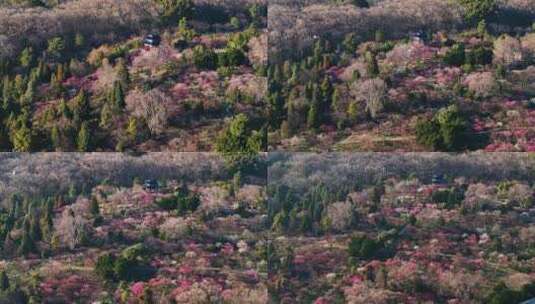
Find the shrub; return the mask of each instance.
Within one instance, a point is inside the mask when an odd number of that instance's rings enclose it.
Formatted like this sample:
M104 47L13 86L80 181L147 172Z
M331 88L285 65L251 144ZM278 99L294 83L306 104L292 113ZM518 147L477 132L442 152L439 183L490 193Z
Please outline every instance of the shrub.
M375 41L379 43L384 42L385 38L385 34L384 31L380 30L377 30L375 33Z
M193 212L199 207L200 203L200 196L196 193L190 193L185 186L172 197L162 198L155 203L161 208L168 211L173 210L177 210L181 214L186 213L190 211Z
M86 75L88 73L88 69L85 63L83 62L81 62L76 59L71 59L70 63L69 64L69 70L71 73L72 74L79 77Z
M440 149L442 145L442 137L440 133L440 125L434 120L423 120L419 121L416 125L416 138L418 142L426 147L436 150Z
M466 119L456 106L451 106L442 109L430 120L421 121L417 123L416 132L417 141L421 144L435 150L457 151L465 148L467 143L466 140L466 132L468 131L468 127Z
M365 259L371 259L377 256L382 247L382 242L369 238L366 236L359 236L355 237L352 237L348 246L348 252L351 257Z
M446 204L446 208L450 209L454 208L460 204L461 204L464 199L464 191L459 188L453 188L449 189L439 190L433 193L431 198L433 202Z
M234 117L230 123L219 135L216 141L216 151L222 153L228 165L234 170L240 170L249 168L252 165L256 163L259 152L265 150L267 138L266 133L261 130L259 131L254 130L254 127L245 114L239 114Z
M114 272L114 264L116 259L114 258L116 257L111 254L106 254L99 257L95 265L95 272L101 277L106 280L113 280L115 275Z
M199 207L200 203L200 196L195 193L191 193L193 194L189 194L186 196L179 196L177 199L177 208L180 213L185 213L190 211L193 212Z
M467 124L466 119L456 106L451 106L441 110L437 113L436 117L439 124L441 128L441 132L444 144L445 147L450 150L454 150L461 147L464 143L465 135L466 130L467 132Z
M232 66L237 66L245 63L246 59L246 57L243 51L238 49L230 48L228 48L223 52L219 54L217 58L217 62L218 66L223 66L227 67Z
M343 48L346 53L351 54L355 52L357 48L358 44L354 33L348 33L350 34L346 34L342 43Z
M501 79L505 78L506 74L506 70L504 66L502 64L498 64L495 71L495 77L499 79Z
M145 261L146 248L141 243L125 248L118 257L109 253L99 257L95 265L95 272L104 279L110 281L143 281L148 279L154 275L155 269L147 265Z
M445 63L449 65L460 66L464 64L466 59L465 48L463 44L457 44L453 46L446 52L446 53L443 60L444 62Z
M362 8L369 8L369 4L367 0L352 0L351 2L356 6Z
M139 262L135 260L128 260L123 257L119 257L114 264L114 272L116 280L125 281L142 281L147 280L154 275L155 269L149 266L139 264Z
M465 63L473 65L484 65L491 64L493 59L493 51L489 49L482 46L478 46L466 54L466 58Z
M172 210L176 209L177 205L177 202L175 197L166 197L168 198L163 198L157 201L156 204L161 208L165 210Z
M192 58L193 62L197 68L202 69L215 70L217 67L218 55L212 50L203 45L198 45L193 49L193 53Z
M502 282L495 286L488 298L486 303L492 304L496 304L519 303L529 299L535 296L535 283L531 283L523 286L521 290L514 290L508 287Z
M87 63L95 67L100 67L104 59L111 51L113 49L107 45L102 45L97 48L91 50L86 59Z
M239 19L237 17L233 17L230 19L230 23L235 30L237 30L241 27L241 23Z

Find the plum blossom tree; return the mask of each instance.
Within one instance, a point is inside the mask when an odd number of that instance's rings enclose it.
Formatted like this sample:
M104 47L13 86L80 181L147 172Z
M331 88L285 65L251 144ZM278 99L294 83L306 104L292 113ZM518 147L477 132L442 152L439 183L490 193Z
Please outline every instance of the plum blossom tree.
M535 59L535 32L531 33L530 33L521 38L521 40L522 48L527 52L530 57L531 60Z
M513 66L517 65L521 63L525 60L525 56L520 40L516 38L512 37L508 35L503 35L494 41L494 62L497 64L501 64L505 66Z
M529 208L533 206L535 192L529 185L525 184L516 183L510 187L507 196L508 200L519 205L524 208Z
M466 82L470 91L473 92L476 97L481 98L485 98L493 96L498 88L498 84L493 73L489 72L482 72L480 73L475 73L471 74L466 78Z
M171 101L170 97L161 90L156 88L147 92L143 92L137 89L131 91L126 98L127 109L132 112L134 116L144 119L149 129L152 134L160 134L165 131L168 124L169 114L168 108Z
M66 245L72 250L78 245L81 244L84 239L87 235L89 227L89 221L85 218L81 209L76 205L81 203L77 203L72 206L65 208L60 217L56 225L56 232L61 242Z
M353 205L349 202L337 202L327 206L326 214L326 218L328 221L330 228L336 231L343 231L349 228L353 224L354 220L354 210Z
M371 79L360 82L356 82L352 85L351 90L353 95L357 100L366 102L366 109L370 116L375 119L384 109L387 98L387 86L384 80L378 78L374 78L376 79Z

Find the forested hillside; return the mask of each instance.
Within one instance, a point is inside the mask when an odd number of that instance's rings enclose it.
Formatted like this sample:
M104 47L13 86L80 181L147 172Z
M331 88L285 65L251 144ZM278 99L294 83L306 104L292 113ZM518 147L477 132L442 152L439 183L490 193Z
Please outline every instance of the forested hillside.
M500 153L453 155L438 153L323 153L289 153L272 156L269 169L268 198L268 220L273 234L268 258L271 301L275 303L495 303L520 303L535 297L535 278L533 270L535 258L534 243L535 189L533 184L535 164L533 156L511 153Z
M242 303L266 303L268 299L266 249L264 240L269 232L264 227L266 174L262 170L237 173L230 171L220 156L208 153L153 153L140 156L130 156L118 153L65 153L21 154L1 154L0 199L0 258L0 303Z
M269 7L269 41L268 98L270 106L270 123L269 142L270 150L315 151L466 151L470 150L499 151L534 151L534 106L535 100L534 75L535 3L528 1L484 1L458 0L452 1L386 0L381 2L351 1L278 2Z
M261 1L220 1L214 2L182 0L165 1L153 0L120 1L98 0L79 0L54 3L5 4L0 9L0 76L1 80L0 149L7 151L204 151L221 150L235 139L226 136L222 126L243 123L247 126L239 136L253 137L250 144L259 147L265 144L262 128L266 120L264 98L266 89L267 37L266 26L267 6ZM146 44L149 34L156 35L158 43Z

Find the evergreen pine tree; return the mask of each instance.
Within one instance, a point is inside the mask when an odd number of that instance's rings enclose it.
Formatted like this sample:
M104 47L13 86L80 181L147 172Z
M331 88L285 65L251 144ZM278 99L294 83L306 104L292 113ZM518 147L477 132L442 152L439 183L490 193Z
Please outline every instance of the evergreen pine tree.
M58 95L59 95L63 92L63 88L62 81L59 79L58 78L56 73L53 73L51 76L50 83L51 89L53 94Z
M10 285L9 279L5 271L4 270L0 272L0 289L3 291L5 291L9 289Z
M289 80L288 81L289 84L292 85L292 86L297 84L299 78L298 77L299 73L298 68L300 67L296 64L293 64L291 70L291 75Z
M273 79L272 77L273 82L278 83L278 84L282 83L284 77L281 69L279 65L275 65L273 75Z
M274 127L279 127L284 117L284 100L277 91L269 96L270 110L270 120Z
M75 37L74 42L75 46L78 48L84 47L85 43L85 39L83 35L81 33L77 33Z
M58 150L59 147L60 149L61 143L60 133L57 125L54 125L51 130L50 138L51 140L53 150Z
M96 216L100 214L100 211L98 202L94 196L91 200L90 211L93 216Z
M282 72L285 79L290 79L292 75L291 74L291 65L289 60L286 60L283 65Z
M138 125L137 120L135 117L131 117L129 120L127 127L126 132L131 140L135 142L136 140L137 142L138 134Z
M293 100L289 100L288 102L287 109L287 114L288 132L288 136L293 136L298 127L298 118L299 120L298 114L295 108Z
M42 225L43 237L46 237L46 239L50 240L52 235L53 229L54 207L54 201L52 198L48 198L45 203L44 210L44 216L42 219Z
M233 187L235 191L238 191L240 188L242 183L242 179L241 172L239 171L235 173L233 177Z
M77 148L79 152L85 152L89 150L90 140L90 136L87 122L83 122L79 131L78 134L76 142L77 144Z
M39 73L38 73L40 77L40 81L44 81L49 78L50 74L50 70L48 65L41 59L39 59L38 67Z
M190 29L188 26L186 18L181 18L179 22L178 33L182 39L188 43L192 41L192 40L197 34L194 29Z
M111 108L107 102L103 107L100 114L100 119L99 126L102 128L107 128L109 125L112 119L112 112Z
M307 116L307 127L310 129L316 129L319 125L319 106L317 101L313 101L313 102L310 107Z
M28 68L32 66L34 60L33 49L30 47L26 47L21 53L21 54L19 58L20 65L25 68Z
M321 54L322 55L324 51L321 40L317 40L314 47L314 53L313 57L314 65L316 65L320 64L322 58Z
M56 74L56 79L58 82L62 82L65 78L65 74L64 67L62 64L58 64L56 67L56 71L55 76Z
M15 77L11 93L14 100L19 100L19 99L24 93L26 89L26 82L25 78L22 75L18 74Z
M75 122L80 122L87 119L89 116L90 109L89 104L89 99L84 89L81 89L77 95L74 100L74 106L73 111Z
M350 103L348 108L347 111L348 118L353 122L356 121L356 120L358 116L358 103L354 101Z
M26 216L24 220L24 222L23 226L24 226L21 243L19 249L20 250L21 254L26 255L31 252L35 251L35 245L31 237L30 230L31 230L31 226L30 221L28 216Z
M312 82L310 80L305 86L305 99L310 100L312 99L313 95L313 90L314 86Z
M338 112L340 111L340 106L339 102L340 98L340 93L338 89L339 88L334 88L333 93L331 99L331 107L333 111Z
M113 97L115 108L120 110L124 109L125 105L124 94L121 83L117 81L114 83L113 92Z
M65 99L61 98L59 102L57 108L57 115L58 115L64 118L71 118L71 113L69 107L68 107L66 102Z
M34 80L30 80L27 84L27 88L24 94L21 98L21 106L29 106L33 101L35 97L35 87L36 85Z
M322 98L324 102L326 107L330 106L331 102L332 102L333 88L331 83L328 77L324 77L320 87L321 91Z
M5 76L3 79L2 94L2 109L7 112L11 110L10 97L11 99L11 93L10 88L11 90L9 76Z
M40 241L42 238L42 233L41 228L39 215L34 212L33 211L32 214L30 221L31 221L30 234L32 240L36 241Z
M123 90L127 88L129 84L130 80L130 77L128 69L125 61L123 58L119 58L117 62L115 69L117 76L119 80L118 80L121 85Z
M22 214L22 199L20 195L15 193L16 194L11 195L10 201L11 203L11 209L10 213L15 219L19 218Z
M379 74L379 68L376 57L375 56L373 53L368 51L367 53L366 51L365 57L367 65L367 70L368 76L372 78L378 76Z
M15 131L13 136L12 138L12 142L14 151L19 152L27 152L31 150L31 146L32 142L31 137L31 130L27 127L25 123L24 123L22 124L21 124L20 128Z

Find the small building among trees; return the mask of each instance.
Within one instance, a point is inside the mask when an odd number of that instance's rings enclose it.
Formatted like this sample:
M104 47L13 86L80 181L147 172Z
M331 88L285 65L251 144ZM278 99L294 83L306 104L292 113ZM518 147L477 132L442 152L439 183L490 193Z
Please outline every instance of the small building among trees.
M160 35L152 33L154 34L149 34L145 37L144 41L144 45L147 47L157 47L160 45L161 41Z
M153 192L158 190L159 186L157 181L152 179L146 179L143 185L143 189L147 191Z

